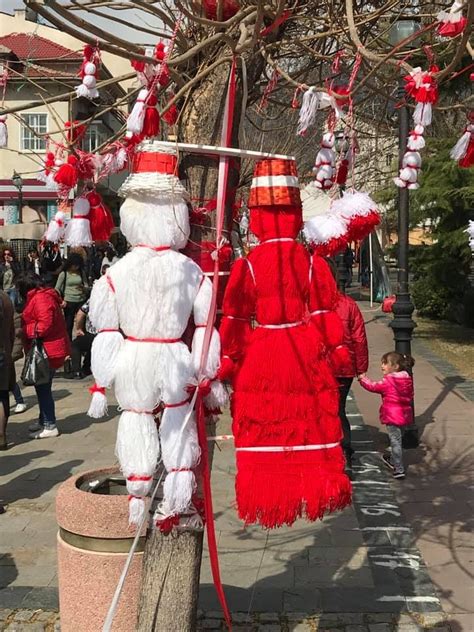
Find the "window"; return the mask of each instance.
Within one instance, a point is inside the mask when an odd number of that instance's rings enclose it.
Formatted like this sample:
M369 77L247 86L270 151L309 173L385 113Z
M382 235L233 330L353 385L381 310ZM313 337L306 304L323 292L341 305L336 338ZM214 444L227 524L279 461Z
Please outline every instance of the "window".
M22 114L21 117L24 123L21 127L21 150L26 151L46 151L46 138L38 135L47 133L47 113L35 113L33 114Z
M106 130L103 125L99 124L91 124L87 128L82 145L83 151L90 152L95 152L98 147L104 143L107 139L107 134Z

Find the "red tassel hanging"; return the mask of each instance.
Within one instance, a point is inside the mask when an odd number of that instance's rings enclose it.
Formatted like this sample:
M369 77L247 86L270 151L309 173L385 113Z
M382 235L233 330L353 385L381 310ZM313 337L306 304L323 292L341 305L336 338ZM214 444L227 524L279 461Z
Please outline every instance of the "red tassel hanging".
M158 111L156 107L157 103L157 98L155 94L151 94L148 99L145 106L145 112L142 131L142 138L152 138L158 135L160 128L160 119Z
M86 196L91 206L89 216L92 240L95 241L109 241L114 225L113 219L110 210L105 206L101 197L96 191L92 191Z
M77 168L78 164L78 160L75 156L71 155L68 158L66 163L60 166L54 177L55 182L61 185L70 189L77 185L78 177L78 173Z
M177 121L179 116L179 112L175 104L172 104L169 108L162 116L163 120L170 126L171 126L175 125Z

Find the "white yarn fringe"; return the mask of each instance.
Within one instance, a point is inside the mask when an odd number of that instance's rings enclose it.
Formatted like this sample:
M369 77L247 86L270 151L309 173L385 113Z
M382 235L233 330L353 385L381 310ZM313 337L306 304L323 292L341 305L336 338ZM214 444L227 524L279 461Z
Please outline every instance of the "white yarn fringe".
M129 525L136 527L138 527L141 523L145 514L146 506L145 500L141 498L131 497L129 500Z
M91 369L97 384L106 388L110 388L114 380L118 355L122 349L124 342L124 338L120 332L101 332L95 336L92 346L91 355Z
M87 86L82 83L78 86L75 89L77 97L82 97L90 99L95 99L99 97L99 93L97 89L98 88L92 87L94 88L88 88Z
M106 276L103 276L94 283L90 299L89 316L91 323L97 330L108 329L118 329L119 321L116 299L115 295L108 284ZM115 332L104 332L101 336L107 333L117 333Z
M228 405L228 400L229 400L227 391L225 387L221 382L217 380L213 380L211 383L211 390L209 394L204 398L204 402L207 407L212 410L219 408L223 408Z
M142 413L130 411L122 411L118 426L115 452L120 464L121 470L126 478L133 475L142 476L153 476L156 469L160 452L160 447L158 439L158 433L153 415L149 413ZM136 482L127 480L127 489L130 493L134 493ZM144 487L148 491L151 485L151 481Z
M65 232L65 240L68 246L74 247L85 246L91 246L93 242L90 229L90 223L89 219L77 218L73 217L67 224Z
M63 239L65 231L65 214L61 211L57 211L54 217L50 222L44 236L45 240L55 243L57 243Z
M407 143L407 147L408 149L416 151L425 147L425 140L423 136L424 131L424 127L420 125L416 125L414 131L416 134L410 134Z
M299 121L297 131L297 135L303 136L306 132L314 123L316 118L316 114L318 110L328 106L325 103L324 97L328 95L325 93L317 91L315 87L310 87L303 95L299 116Z
M432 107L431 103L417 103L414 111L413 118L415 124L425 127L431 124L432 120Z
M92 418L97 419L104 417L108 411L107 399L105 395L99 392L94 392L92 396L87 415Z
M464 133L459 139L455 145L451 150L450 157L455 160L459 160L465 157L469 144L471 136L471 131L474 131L474 125L469 125L467 129ZM470 132L470 127L472 129Z
M5 148L8 144L8 130L6 122L6 116L0 116L0 148Z
M196 488L195 474L191 471L178 471L176 472L169 472L166 477L164 482L163 489L164 498L166 498L168 508L169 508L171 515L184 513L190 508L192 497Z
M127 131L133 134L138 135L142 133L145 113L145 101L148 96L148 89L142 89L139 93L136 101L128 117L127 122Z
M303 232L307 241L316 245L328 243L331 239L343 237L347 233L348 225L347 220L342 217L339 213L333 211L329 211L311 218L305 222Z
M366 216L374 211L378 211L377 205L373 199L368 194L364 192L353 190L347 190L340 199L334 201L331 206L331 211L339 213L342 219L349 221L355 216Z

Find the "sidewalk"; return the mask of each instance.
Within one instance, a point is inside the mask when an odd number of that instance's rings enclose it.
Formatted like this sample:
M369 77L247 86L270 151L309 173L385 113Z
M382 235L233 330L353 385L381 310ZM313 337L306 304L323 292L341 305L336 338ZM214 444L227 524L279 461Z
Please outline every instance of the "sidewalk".
M378 401L355 386L349 409L354 428L354 443L358 457L353 470L355 505L314 525L298 521L293 528L267 532L255 527L244 529L233 508L234 453L231 442L221 443L215 453L213 469L213 489L222 577L237 629L276 631L343 630L347 632L413 632L427 628L443 632L473 632L474 626L469 614L473 580L467 575L469 537L467 526L469 499L466 482L473 465L464 454L472 405L427 361L417 355L416 377L417 410L422 411L423 447L407 453L410 470L409 478L395 485L381 466L373 444L381 445L384 438L377 421ZM0 630L22 632L59 629L53 610L58 607L55 550L54 496L59 484L74 472L113 464L117 417L97 422L85 417L88 399L87 384L59 380L55 385L62 436L57 439L29 442L27 427L35 417L35 409L11 418L9 437L16 445L0 456L0 498L9 505L6 515L0 516ZM201 630L223 629L205 554L201 577ZM391 333L377 313L365 313L371 345L372 375L378 375L380 355L391 348ZM218 434L228 433L231 421L225 415L218 427ZM24 391L32 404L31 388ZM447 616L442 613L438 595Z

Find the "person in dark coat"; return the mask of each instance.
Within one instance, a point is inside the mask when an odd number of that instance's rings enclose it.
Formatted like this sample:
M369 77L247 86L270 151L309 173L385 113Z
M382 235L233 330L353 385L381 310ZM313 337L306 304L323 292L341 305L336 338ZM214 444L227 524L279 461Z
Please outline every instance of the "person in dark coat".
M20 271L20 266L16 260L15 254L12 249L7 247L3 250L0 263L0 290L3 290L9 297L13 304L15 304L17 294L15 278Z
M351 444L351 428L346 412L346 402L354 377L366 373L368 366L368 347L364 319L356 301L349 296L339 292L335 311L342 321L343 327L343 345L349 349L350 362L339 370L339 375L336 376L339 386L339 412L344 436L342 442L347 461L350 462L354 451ZM328 261L333 275L337 282L337 271L335 265Z
M12 352L12 359L14 363L24 357L23 346L23 341L21 317L19 313L15 311L14 316L15 337ZM24 400L19 382L16 382L12 390L13 395L15 399L16 405L13 412L16 414L23 413L27 408L26 404Z
M38 398L39 410L39 420L37 424L33 424L29 429L33 433L32 438L42 439L60 435L56 425L55 405L52 393L52 383L55 371L63 365L65 360L70 354L70 345L66 329L66 325L61 305L63 300L54 289L45 287L41 278L30 272L20 274L17 280L18 291L25 304L22 314L22 324L25 343L25 353L29 350L32 340L36 337L41 339L50 364L50 379L48 383L34 386Z
M9 392L13 387L16 381L14 364L12 358L12 350L15 334L13 314L13 304L5 292L0 291L0 450L7 450L7 444L6 429L10 411L9 406Z

